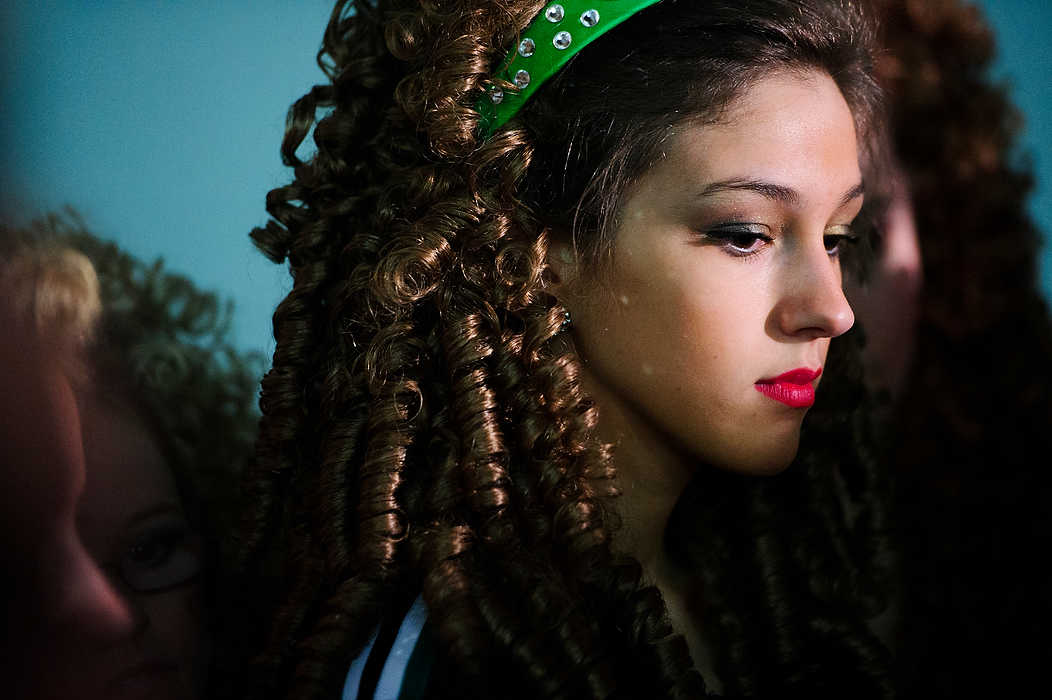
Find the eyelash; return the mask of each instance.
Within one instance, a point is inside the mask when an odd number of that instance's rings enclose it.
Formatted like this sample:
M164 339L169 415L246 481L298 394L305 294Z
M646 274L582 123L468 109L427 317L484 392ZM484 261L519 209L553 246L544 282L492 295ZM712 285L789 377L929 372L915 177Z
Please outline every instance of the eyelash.
M174 550L188 538L188 532L183 528L170 527L152 531L129 548L126 557L129 564L144 568L154 568L161 565L171 557ZM152 553L153 556L144 556Z
M851 225L834 227L844 230L846 233L836 234L826 234L823 239L826 246L827 253L832 257L839 257L844 251L845 244L852 245L858 243L858 236L853 231ZM835 243L832 248L828 245L831 240Z
M702 234L703 239L719 243L721 250L734 257L745 258L755 255L761 251L763 246L754 250L745 250L748 246L735 245L736 242L746 240L754 242L762 241L764 246L773 242L773 238L761 232L755 228L750 228L745 225L730 225L725 227L712 229Z
M145 532L125 552L115 567L125 583L138 593L153 593L189 582L199 574L203 565L202 556L199 545L190 529L184 524L163 524Z
M703 238L720 243L721 250L735 257L743 258L755 255L762 251L763 247L773 242L773 238L754 229L743 227L729 227L709 230L703 234ZM858 237L851 230L849 226L842 226L848 233L838 234L824 234L823 241L827 252L830 256L835 258L840 256L844 249L845 244L851 245L857 243ZM745 240L754 241L762 241L764 246L753 250L746 250L752 246L735 245L735 242Z

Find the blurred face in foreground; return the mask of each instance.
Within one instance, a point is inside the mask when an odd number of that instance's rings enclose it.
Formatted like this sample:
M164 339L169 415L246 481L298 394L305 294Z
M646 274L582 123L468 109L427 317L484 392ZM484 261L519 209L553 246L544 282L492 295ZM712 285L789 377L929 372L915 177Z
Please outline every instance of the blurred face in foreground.
M208 654L204 626L200 577L202 562L200 542L187 521L173 476L148 428L129 409L103 400L87 399L82 413L87 480L78 511L78 526L85 546L107 575L132 614L133 624L120 636L101 644L79 639L74 629L56 647L56 683L65 684L76 697L126 699L186 700L200 696Z
M867 335L863 356L866 366L866 379L874 388L887 390L894 398L903 390L912 364L923 279L923 267L914 211L904 176L896 172L891 191L891 197L881 226L883 235L874 266L865 286L849 285L849 295Z
M574 340L585 366L585 385L597 401L607 439L645 445L643 459L655 459L662 450L729 470L756 474L775 473L788 465L797 451L802 420L813 401L831 339L851 329L854 315L842 291L839 255L863 200L854 122L849 107L833 80L821 71L774 73L754 83L713 123L684 125L669 141L662 159L637 181L621 212L609 273L597 280L585 280L567 264L554 263L559 279L566 279L566 304L573 316Z
M54 677L54 642L57 635L74 635L87 646L98 647L128 635L134 625L133 614L84 544L76 525L76 511L86 482L80 417L71 384L54 358L16 333L14 343L0 340L0 470L5 487L0 498L0 551L5 577L4 652L0 664L13 697L78 697L49 694L41 685Z

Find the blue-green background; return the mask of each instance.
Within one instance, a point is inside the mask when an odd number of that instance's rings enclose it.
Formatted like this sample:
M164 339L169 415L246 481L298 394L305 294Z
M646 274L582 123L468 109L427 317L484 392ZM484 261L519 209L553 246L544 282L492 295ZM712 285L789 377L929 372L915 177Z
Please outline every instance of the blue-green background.
M4 166L0 171L0 211L17 222L70 203L83 214L91 228L146 260L162 255L170 268L236 300L234 336L240 348L273 351L269 316L291 284L285 269L267 262L250 244L247 232L266 221L265 193L290 179L277 154L288 106L322 76L314 61L331 4L323 0L230 2L195 0L104 0L60 3L47 0L11 0L0 4L0 106L4 127L0 137ZM1021 153L1033 159L1039 179L1031 210L1044 231L1052 233L1052 4L1046 0L984 0L980 3L996 30L1001 52L995 75L1011 82L1014 97L1027 119ZM1042 283L1047 297L1052 295L1052 249L1042 253Z

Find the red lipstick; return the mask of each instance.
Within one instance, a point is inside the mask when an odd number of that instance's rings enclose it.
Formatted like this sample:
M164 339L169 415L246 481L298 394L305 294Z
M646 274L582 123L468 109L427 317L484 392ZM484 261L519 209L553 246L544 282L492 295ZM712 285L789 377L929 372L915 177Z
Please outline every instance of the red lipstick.
M815 400L815 390L812 382L818 378L822 372L821 368L814 370L803 368L799 368L787 372L773 378L759 380L754 384L757 391L775 400L794 408L806 408L812 406Z

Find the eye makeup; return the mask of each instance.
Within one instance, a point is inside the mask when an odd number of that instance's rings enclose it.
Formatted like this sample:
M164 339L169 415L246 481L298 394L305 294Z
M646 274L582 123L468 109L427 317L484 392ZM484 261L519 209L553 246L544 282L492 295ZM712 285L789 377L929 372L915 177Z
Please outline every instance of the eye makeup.
M857 244L860 237L853 231L852 224L829 227L823 237L823 241L827 252L831 257L838 257L844 252L847 246Z
M715 244L724 252L734 257L747 257L761 252L774 240L768 233L769 229L765 226L760 224L740 223L728 223L711 228L698 234L699 242Z

